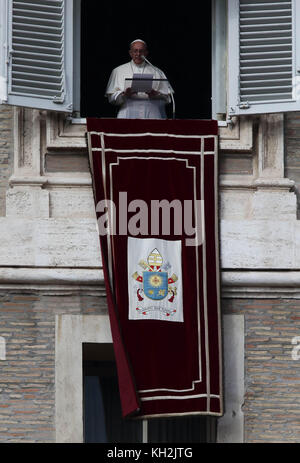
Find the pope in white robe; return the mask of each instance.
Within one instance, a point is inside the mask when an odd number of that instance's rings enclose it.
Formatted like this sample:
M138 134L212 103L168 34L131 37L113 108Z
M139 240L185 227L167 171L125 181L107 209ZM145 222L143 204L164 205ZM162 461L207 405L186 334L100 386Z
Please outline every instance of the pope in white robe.
M131 61L115 68L111 73L105 94L109 102L119 107L117 118L160 119L166 118L165 105L171 102L173 90L168 82L164 73L159 69L146 62L145 58L148 52L146 43L139 38L131 43L129 53L131 57ZM131 81L126 81L125 78L132 79L134 74L149 75L158 80L153 80L152 90L146 93L142 92L137 93L133 92L130 85Z

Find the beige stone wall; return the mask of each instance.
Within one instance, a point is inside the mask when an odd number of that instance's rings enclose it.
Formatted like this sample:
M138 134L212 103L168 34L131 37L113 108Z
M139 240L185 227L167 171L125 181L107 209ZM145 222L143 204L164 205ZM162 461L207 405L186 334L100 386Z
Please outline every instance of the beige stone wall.
M285 118L285 176L295 181L295 191L297 198L297 218L300 219L300 112L293 112L289 113L286 113Z
M105 293L94 293L103 278L88 159L84 125L76 125L56 114L18 108L0 107L0 158L2 165L0 179L0 225L1 232L0 262L0 340L5 340L5 350L0 351L0 442L55 442L55 315L70 314L96 315L106 313ZM222 275L223 313L243 315L245 322L245 397L243 409L245 442L299 442L299 362L292 358L292 339L300 335L300 273L300 223L296 216L296 196L300 183L300 115L291 113L285 116L285 127L281 114L236 120L232 126L220 129L220 242Z
M13 157L12 159L13 146L12 148L13 134L12 135L13 127L13 111L11 106L0 105L0 216L5 216L6 206L5 208L6 196L6 191L8 187L8 180L12 173Z

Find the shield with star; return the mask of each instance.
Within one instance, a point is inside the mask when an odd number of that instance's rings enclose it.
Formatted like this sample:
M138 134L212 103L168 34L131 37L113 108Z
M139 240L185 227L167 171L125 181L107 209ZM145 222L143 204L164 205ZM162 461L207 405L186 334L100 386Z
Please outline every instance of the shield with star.
M144 271L143 274L143 287L145 295L150 299L155 300L161 300L165 298L168 294L168 273L159 271Z

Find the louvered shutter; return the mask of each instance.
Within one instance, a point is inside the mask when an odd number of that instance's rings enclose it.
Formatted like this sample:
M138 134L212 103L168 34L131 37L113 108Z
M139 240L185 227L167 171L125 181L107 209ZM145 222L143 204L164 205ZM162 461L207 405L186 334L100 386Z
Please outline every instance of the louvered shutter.
M7 46L1 50L7 51L6 62L7 66L6 75L2 77L2 83L5 78L7 84L6 99L5 103L14 105L58 111L72 112L73 86L73 0L7 0ZM3 98L3 85L2 87L2 100Z
M228 111L229 115L242 114L249 114L292 111L300 110L299 79L300 73L298 72L297 59L300 49L296 39L300 0L229 0L228 5L229 20L228 35L228 80L229 92Z

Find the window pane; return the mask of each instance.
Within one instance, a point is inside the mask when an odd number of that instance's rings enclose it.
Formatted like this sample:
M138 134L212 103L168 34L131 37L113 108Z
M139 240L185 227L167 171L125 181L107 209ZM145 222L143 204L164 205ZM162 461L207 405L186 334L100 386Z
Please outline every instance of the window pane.
M105 442L110 443L135 443L142 442L142 422L123 418L122 415L115 364L111 362L86 361L84 364L84 409L85 443L101 443Z
M142 420L124 419L122 415L115 361L92 361L84 360L84 430L86 443L142 443ZM191 416L150 419L148 421L148 443L202 443L215 441L215 434L216 420L209 417L199 415Z
M103 398L100 387L99 378L96 376L85 376L84 381L84 395L85 417L85 424L84 428L85 434L85 442L90 443L103 443L107 442L107 435L105 421L105 414L104 409Z

